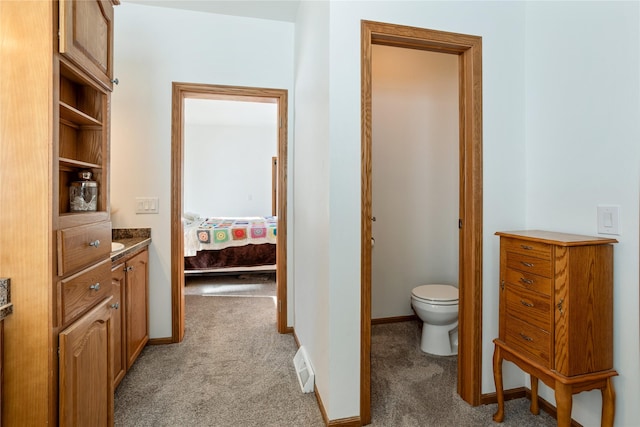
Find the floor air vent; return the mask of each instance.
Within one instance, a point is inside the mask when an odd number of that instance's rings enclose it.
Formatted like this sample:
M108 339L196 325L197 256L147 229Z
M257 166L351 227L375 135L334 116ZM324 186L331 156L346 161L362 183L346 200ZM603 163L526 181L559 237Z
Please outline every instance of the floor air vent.
M301 346L298 350L293 359L294 364L299 382L303 393L313 392L314 388L314 374L313 370L310 365L307 354L305 349Z

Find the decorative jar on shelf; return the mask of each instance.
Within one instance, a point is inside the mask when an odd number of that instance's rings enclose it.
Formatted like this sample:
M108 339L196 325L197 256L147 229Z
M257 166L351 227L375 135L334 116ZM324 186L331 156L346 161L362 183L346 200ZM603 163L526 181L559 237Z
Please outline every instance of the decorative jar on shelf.
M91 181L92 173L89 171L82 171L77 174L81 180L72 182L69 189L70 203L70 212L80 212L97 211L97 203L98 189L96 181Z

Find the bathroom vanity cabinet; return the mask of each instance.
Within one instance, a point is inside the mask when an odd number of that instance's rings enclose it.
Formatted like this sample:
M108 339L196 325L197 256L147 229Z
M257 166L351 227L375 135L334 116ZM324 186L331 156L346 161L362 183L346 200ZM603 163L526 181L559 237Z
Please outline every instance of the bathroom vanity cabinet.
M2 202L8 213L0 218L0 241L1 275L10 278L18 291L13 294L16 310L5 326L5 358L2 425L111 425L113 421L113 394L111 345L112 307L111 265L110 260L111 226L109 210L109 141L111 81L113 46L113 7L119 0L53 0L33 2L2 2L0 18L0 56L8 59L8 67L0 67L0 78L6 83L0 95L2 118L0 128L4 143L0 151L1 173L5 189ZM97 188L97 198L88 201L86 210L71 209L69 186L79 179L78 172L90 172Z
M496 232L500 237L499 338L495 339L494 370L498 408L493 420L500 422L504 420L504 396L502 382L502 361L509 360L531 375L531 412L538 414L538 379L555 390L558 426L571 426L571 403L573 394L592 389L600 389L603 397L602 426L613 426L615 399L612 377L618 374L613 368L613 244L617 240L543 231Z
M114 325L114 344L113 363L114 367L113 378L114 388L118 385L126 373L130 369L149 339L148 302L148 249L144 248L143 250L114 262L111 272L115 298L114 303L118 311L115 315L116 319Z

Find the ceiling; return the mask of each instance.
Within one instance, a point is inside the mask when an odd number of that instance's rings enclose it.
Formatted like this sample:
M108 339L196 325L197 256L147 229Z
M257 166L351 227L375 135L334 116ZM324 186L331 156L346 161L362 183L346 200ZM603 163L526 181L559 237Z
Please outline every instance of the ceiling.
M299 4L301 0L188 0L122 0L123 3L133 3L145 5L188 10L208 13L246 17L291 22L295 22Z

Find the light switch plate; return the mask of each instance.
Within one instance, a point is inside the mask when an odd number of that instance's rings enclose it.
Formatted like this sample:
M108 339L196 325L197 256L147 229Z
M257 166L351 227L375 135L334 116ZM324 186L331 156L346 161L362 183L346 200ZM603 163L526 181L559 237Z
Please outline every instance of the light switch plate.
M619 206L613 205L601 205L597 207L597 215L598 233L602 234L619 235Z
M136 214L157 214L159 211L158 201L158 197L135 197L135 210Z

